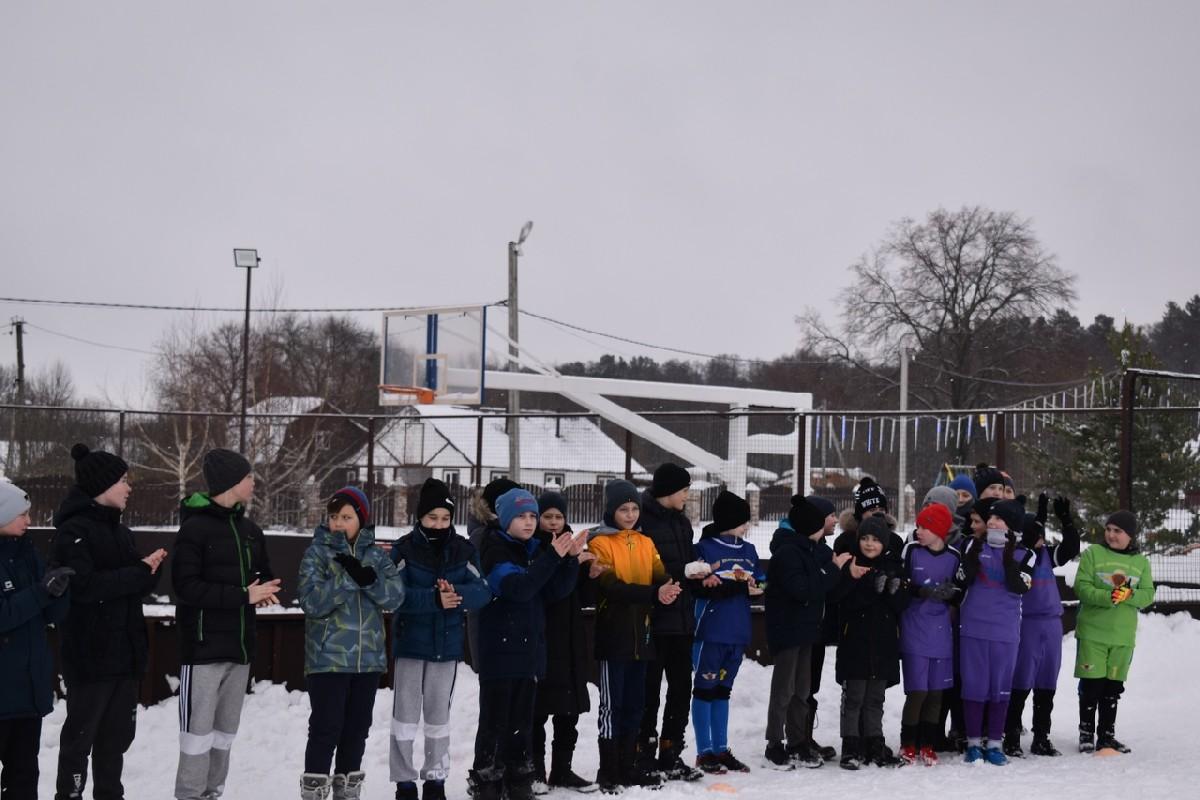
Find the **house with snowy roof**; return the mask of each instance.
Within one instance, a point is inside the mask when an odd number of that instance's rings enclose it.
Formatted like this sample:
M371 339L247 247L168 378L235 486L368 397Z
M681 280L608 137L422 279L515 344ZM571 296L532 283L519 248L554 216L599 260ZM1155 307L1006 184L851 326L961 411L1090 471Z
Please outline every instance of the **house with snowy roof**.
M373 456L375 482L415 484L430 476L451 484L470 484L478 453L481 457L483 483L508 475L509 435L506 418L475 409L452 406L420 405L404 408L397 416L379 421ZM520 421L521 480L526 484L566 486L602 483L625 475L626 453L591 419L583 417L527 417ZM347 480L367 480L367 455L365 446L349 461ZM646 472L635 459L630 466L635 474Z

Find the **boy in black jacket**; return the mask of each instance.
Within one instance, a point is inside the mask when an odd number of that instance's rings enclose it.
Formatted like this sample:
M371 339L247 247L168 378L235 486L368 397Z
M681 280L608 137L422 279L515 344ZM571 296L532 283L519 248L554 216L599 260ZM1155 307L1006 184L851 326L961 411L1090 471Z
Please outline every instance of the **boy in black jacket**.
M691 480L690 474L682 467L666 461L655 470L651 487L641 493L639 525L641 532L652 540L668 575L680 585L681 596L671 605L655 605L651 626L654 643L654 660L647 663L645 703L638 743L639 757L643 771L660 771L665 779L692 781L702 778L702 772L683 762L682 755L691 699L693 630L695 626L693 603L684 571L685 565L695 559L693 525L685 512ZM660 738L656 733L661 687L665 675L667 685Z
M176 596L180 649L180 754L175 791L176 800L205 800L222 795L229 765L230 749L237 732L255 645L256 607L276 604L280 581L272 575L262 530L244 514L253 495L254 480L248 460L233 451L215 448L204 456L203 473L210 492L194 494L182 502L181 521L173 561L172 578Z
M764 597L767 637L774 664L767 717L765 758L772 767L791 770L795 762L810 768L820 767L824 760L811 746L808 720L812 647L819 639L826 594L837 584L840 568L852 557L847 553L835 555L823 541L827 513L796 494L788 515L773 535Z
M0 647L0 792L5 800L34 800L38 795L38 760L43 718L53 708L53 686L54 666L46 635L47 625L60 622L68 611L67 591L72 570L64 566L45 569L36 549L25 534L31 522L29 497L23 490L0 477L0 637L3 643Z
M124 797L122 782L123 756L134 740L139 682L146 668L148 644L141 599L155 588L166 551L160 548L144 558L136 551L133 533L120 520L131 491L124 459L77 443L70 451L75 462L75 482L54 518L53 563L73 568L70 608L61 632L62 667L67 689L67 715L61 730L55 800L82 799L91 755L95 797Z
M480 707L473 768L469 775L469 793L478 800L499 800L503 793L510 800L531 800L534 774L529 752L536 686L546 671L545 605L568 595L576 583L579 556L587 540L584 533L557 538L545 544L533 537L538 524L538 504L530 492L517 488L503 494L495 501L499 527L489 528L483 536L480 557L483 573L495 597L490 604L480 609L478 662Z

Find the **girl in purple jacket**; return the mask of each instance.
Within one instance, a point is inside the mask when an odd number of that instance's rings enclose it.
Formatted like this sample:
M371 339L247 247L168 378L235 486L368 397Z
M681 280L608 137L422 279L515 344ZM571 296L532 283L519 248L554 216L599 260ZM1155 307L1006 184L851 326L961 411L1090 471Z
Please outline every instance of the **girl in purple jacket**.
M1031 690L1033 695L1033 739L1030 752L1036 755L1051 756L1061 755L1049 738L1054 697L1061 663L1063 630L1062 621L1063 608L1054 568L1063 566L1080 554L1080 536L1071 519L1069 500L1061 496L1054 499L1054 510L1062 532L1062 540L1054 545L1046 543L1044 525L1049 497L1044 493L1040 495L1037 516L1026 515L1022 543L1034 556L1032 588L1022 599L1021 637L1005 729L1004 752L1011 757L1023 757L1020 739L1024 708Z
M953 517L943 505L930 504L917 515L915 541L908 543L903 552L903 575L907 580L913 599L900 617L900 648L904 689L906 696L902 714L900 758L907 764L922 763L929 767L938 763L935 747L940 737L940 714L943 691L952 687L954 682L953 653L953 623L948 605L961 591L954 582L960 563L959 553L945 543L953 524Z
M1029 551L1017 546L1017 535L1023 529L1025 510L1017 501L1003 500L995 503L990 510L985 538L968 543L958 574L959 582L965 589L960 615L960 655L961 689L967 738L966 763L983 759L1000 767L1008 762L1001 745L1021 634L1021 598L1032 586L1033 558ZM989 719L986 741L983 726L985 710Z

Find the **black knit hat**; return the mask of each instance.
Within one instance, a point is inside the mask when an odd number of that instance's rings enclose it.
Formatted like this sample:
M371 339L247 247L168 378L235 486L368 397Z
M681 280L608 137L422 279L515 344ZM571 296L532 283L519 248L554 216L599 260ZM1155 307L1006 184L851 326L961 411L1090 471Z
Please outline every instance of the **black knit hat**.
M539 510L539 515L551 509L557 509L565 518L567 514L568 502L565 496L560 492L548 490L544 492L537 498Z
M854 519L861 521L865 512L881 507L886 512L888 508L888 501L882 489L870 476L863 478L854 493Z
M71 455L75 462L74 468L76 484L82 489L87 496L94 498L102 494L118 482L128 471L128 464L121 457L102 451L91 451L85 444L77 443L72 447Z
M482 497L486 504L494 513L496 510L496 501L502 495L515 488L520 488L519 484L506 478L497 478L486 485L483 490Z
M751 519L751 511L749 503L743 498L722 489L712 505L713 524L718 532L723 533L737 528Z
M835 505L828 499L815 495L809 495L804 498L809 503L821 511L827 516L837 513Z
M615 520L615 511L621 506L632 501L640 507L641 503L639 493L633 484L624 480L615 480L609 482L605 485L604 492L605 503L604 522L611 527L615 528L619 527Z
M891 535L891 529L887 522L884 518L877 516L874 516L863 519L860 523L857 530L857 539L861 539L865 536L871 536L875 538L879 541L886 547L890 541Z
M1015 500L1000 500L991 506L990 515L1000 518L1005 524L1009 531L1019 535L1023 532L1026 511L1023 506Z
M211 497L219 495L235 486L251 473L251 465L241 454L228 449L218 448L209 451L204 457L203 466L203 474Z
M791 499L791 505L787 518L789 523L796 532L804 536L811 536L824 528L827 515L822 509L811 503L804 497L800 495L794 495Z
M443 481L428 477L421 486L416 512L416 516L418 520L433 510L441 508L449 511L453 517L455 508L454 501L448 488Z
M655 470L650 488L652 497L659 498L669 496L691 485L691 477L687 470L680 466L670 462L665 462Z
M1112 525L1121 529L1133 539L1136 539L1139 533L1139 525L1136 517L1131 511L1125 510L1119 510L1108 517L1106 521L1106 525Z
M981 494L988 486L1005 483L1005 476L1000 470L985 463L981 463L976 466L972 476L976 489L976 495Z

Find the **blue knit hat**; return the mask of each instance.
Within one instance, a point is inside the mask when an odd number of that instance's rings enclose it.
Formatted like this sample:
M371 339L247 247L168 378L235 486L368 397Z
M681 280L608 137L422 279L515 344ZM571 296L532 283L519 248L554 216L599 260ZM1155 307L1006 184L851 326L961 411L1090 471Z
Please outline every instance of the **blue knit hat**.
M513 521L520 515L524 513L532 513L536 516L539 512L537 500L531 493L523 489L517 488L510 490L499 497L496 502L496 510L501 529L506 532Z
M367 527L370 523L370 504L366 494L356 487L352 486L347 486L335 491L326 507L331 513L348 503L355 512L358 518L360 527Z
M958 475L950 482L949 487L957 491L966 491L970 493L974 499L978 500L978 491L974 482L969 475L963 473Z

